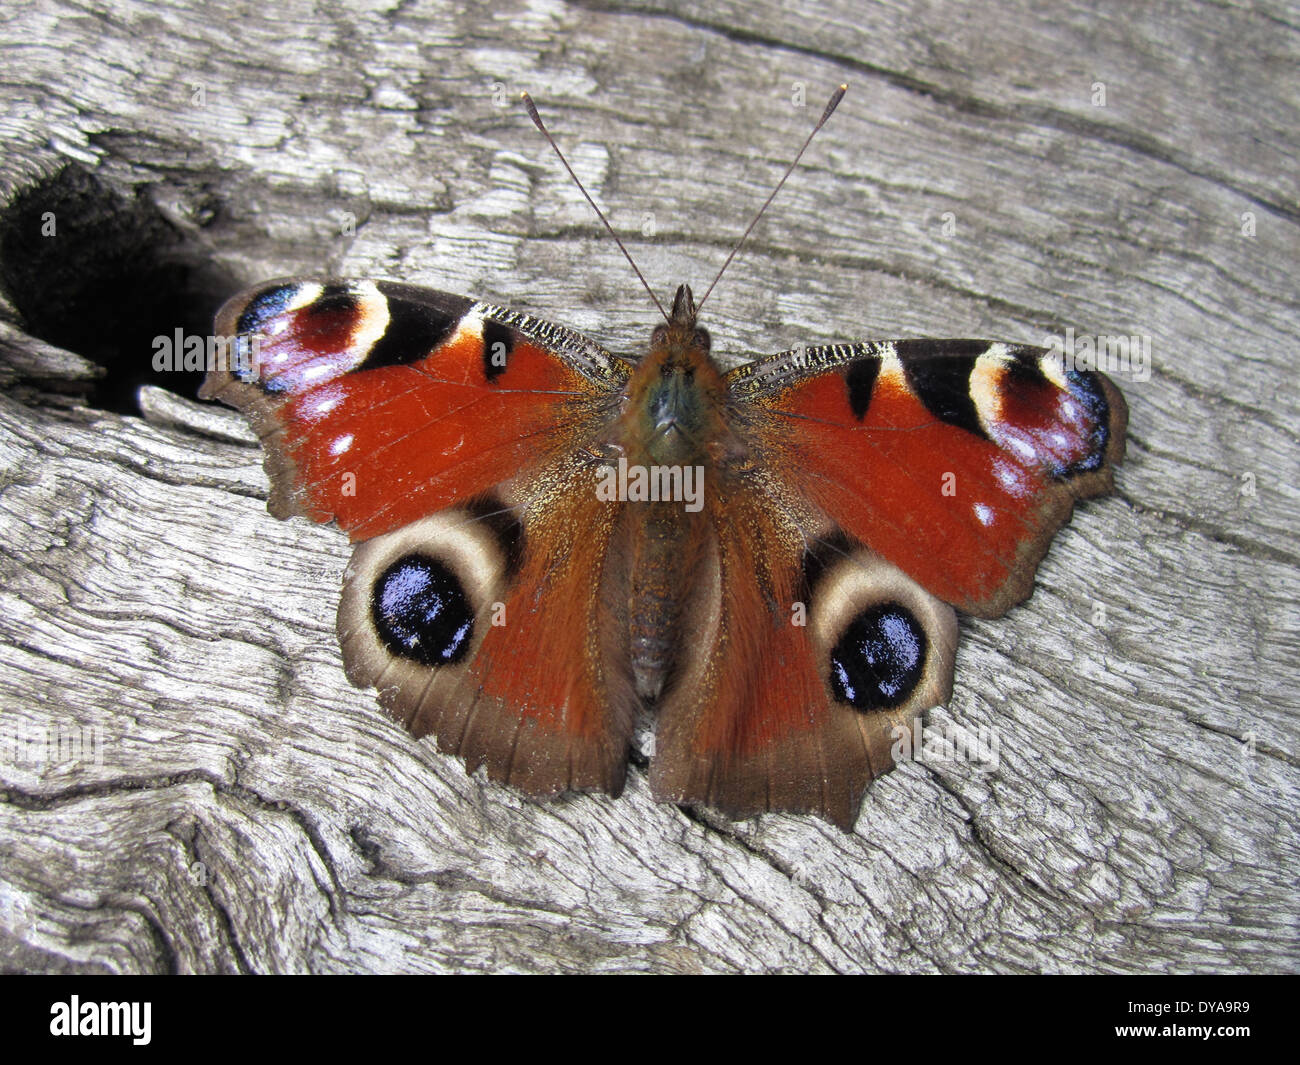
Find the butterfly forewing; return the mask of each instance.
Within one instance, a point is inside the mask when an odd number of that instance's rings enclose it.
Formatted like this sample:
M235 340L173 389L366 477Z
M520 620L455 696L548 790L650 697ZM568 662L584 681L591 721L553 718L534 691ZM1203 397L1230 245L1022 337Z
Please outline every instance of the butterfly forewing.
M218 333L235 337L252 358L245 373L212 372L200 395L224 400L245 411L263 439L272 486L271 510L279 517L300 513L317 521L335 520L355 541L386 533L554 461L584 446L622 386L627 368L594 343L562 327L459 297L388 282L315 282L290 280L268 283L233 299L217 316Z
M728 379L761 456L772 466L797 472L804 496L852 536L904 570L936 596L975 616L997 616L1029 594L1035 570L1055 532L1069 517L1075 500L1110 491L1113 466L1122 461L1127 410L1120 391L1101 373L1063 369L1057 353L1037 348L969 340L871 342L786 352L735 370Z

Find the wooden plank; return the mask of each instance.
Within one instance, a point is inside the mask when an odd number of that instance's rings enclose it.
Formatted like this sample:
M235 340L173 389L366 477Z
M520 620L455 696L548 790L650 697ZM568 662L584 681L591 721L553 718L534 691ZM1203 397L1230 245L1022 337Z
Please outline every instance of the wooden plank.
M6 546L0 608L0 958L10 971L1294 971L1297 967L1297 669L1300 647L1298 396L1295 371L1300 25L1292 5L1125 5L1108 14L1066 3L810 4L593 4L514 0L465 12L450 4L222 9L116 0L95 10L41 0L0 21L4 139L0 188L0 537ZM1041 344L1049 334L1149 336L1150 377L1117 375L1132 408L1129 454L1116 497L1086 504L1052 548L1031 601L996 622L963 618L955 697L929 724L991 730L1000 740L995 770L959 761L909 763L872 787L853 835L791 815L734 824L651 802L639 769L619 802L583 796L540 805L466 775L456 761L412 741L344 678L332 626L347 546L335 531L268 517L260 455L233 414L192 402L193 380L143 394L143 418L85 406L99 363L109 366L98 402L140 377L153 336L201 322L239 284L305 271L387 276L473 294L563 320L623 352L645 345L653 310L513 98L526 87L658 290L707 282L840 80L851 92L707 308L716 347L735 356L809 343L882 336L984 336Z

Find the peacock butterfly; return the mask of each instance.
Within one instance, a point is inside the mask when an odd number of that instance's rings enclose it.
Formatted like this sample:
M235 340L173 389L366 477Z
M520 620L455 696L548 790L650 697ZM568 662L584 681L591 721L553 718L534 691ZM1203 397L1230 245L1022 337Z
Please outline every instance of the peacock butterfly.
M380 702L417 737L429 734L468 766L537 797L575 791L622 792L635 719L644 707L657 715L649 782L659 800L712 806L737 819L770 810L814 813L850 830L868 782L892 768L895 732L951 696L958 629L954 610L995 618L1030 594L1036 567L1078 499L1108 492L1124 449L1127 412L1121 392L1102 374L1064 366L1058 352L979 340L896 340L795 348L724 371L715 361L690 288L683 284L642 359L623 359L570 329L492 304L395 282L282 279L248 289L219 310L215 331L249 359L242 369L210 371L199 395L232 404L247 416L265 446L272 515L335 522L357 545L345 575L337 628L349 680L378 689ZM839 103L840 87L813 133Z

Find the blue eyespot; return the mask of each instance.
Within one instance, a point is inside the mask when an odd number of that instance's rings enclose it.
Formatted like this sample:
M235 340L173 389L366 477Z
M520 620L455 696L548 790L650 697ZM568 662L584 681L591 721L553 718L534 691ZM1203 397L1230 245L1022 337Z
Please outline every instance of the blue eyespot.
M924 669L927 647L926 635L918 621L908 610L895 602L871 606L854 617L833 648L830 659L830 680L833 692L839 701L861 711L895 708L905 702L919 683Z
M395 655L429 666L447 665L461 661L467 654L473 633L474 618L470 603L460 582L444 563L423 555L413 554L403 557L390 565L376 581L372 597L372 616L379 639Z

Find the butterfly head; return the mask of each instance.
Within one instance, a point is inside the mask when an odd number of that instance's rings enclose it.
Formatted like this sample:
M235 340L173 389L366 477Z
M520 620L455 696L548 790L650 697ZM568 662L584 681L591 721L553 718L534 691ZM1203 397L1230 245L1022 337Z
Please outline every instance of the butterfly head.
M708 331L697 326L696 304L690 287L684 284L679 286L673 304L672 311L664 325L656 327L652 334L652 356L661 349L668 348L680 351L690 348L699 349L707 357L712 345Z
M649 355L639 363L627 387L630 438L635 450L644 452L650 461L666 463L697 462L716 432L726 392L722 377L710 358L711 341L708 332L696 324L696 307L690 287L682 284L677 291L669 321L653 330Z

